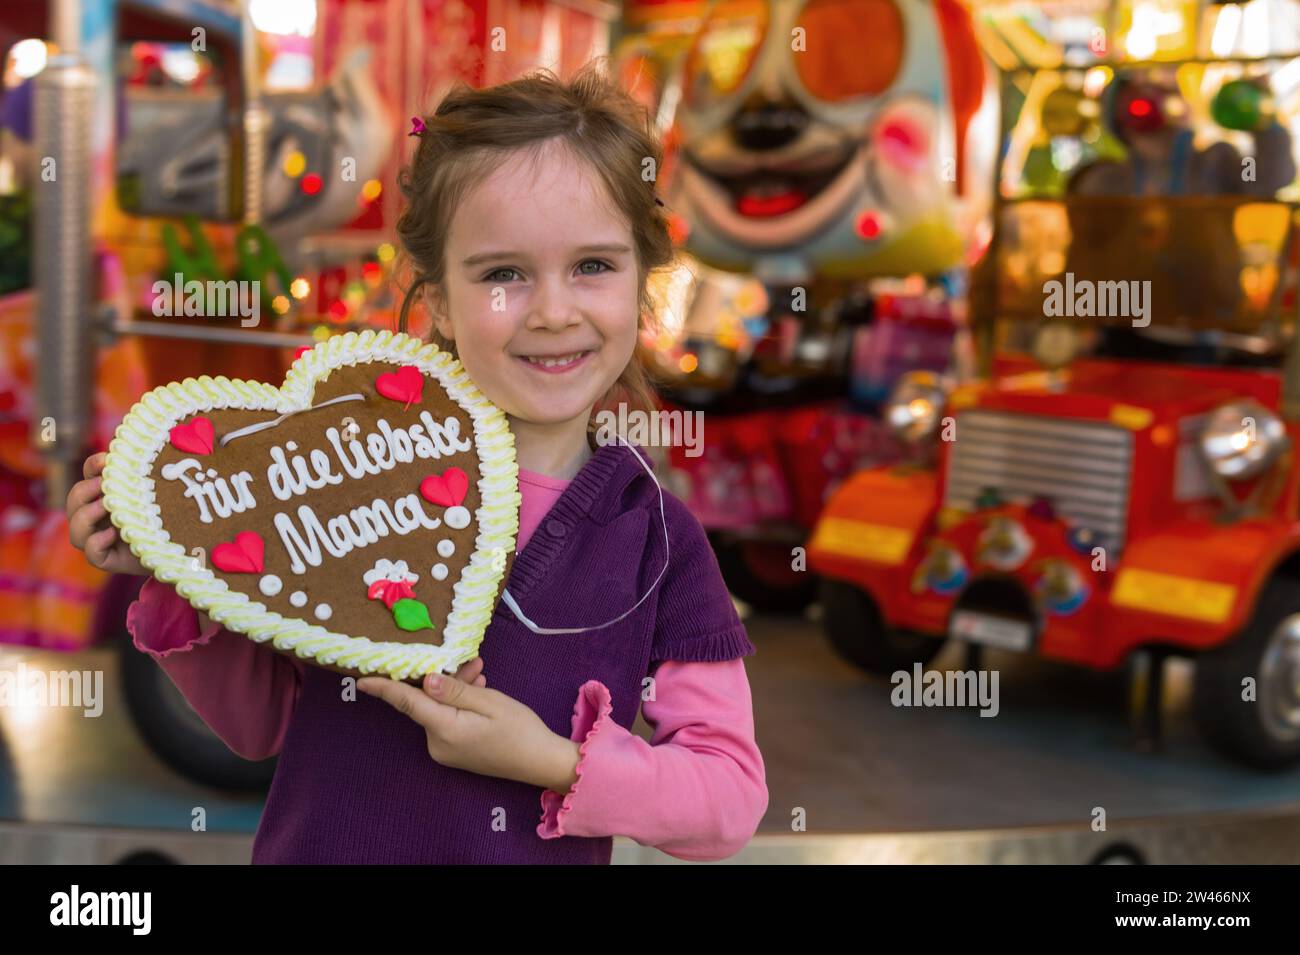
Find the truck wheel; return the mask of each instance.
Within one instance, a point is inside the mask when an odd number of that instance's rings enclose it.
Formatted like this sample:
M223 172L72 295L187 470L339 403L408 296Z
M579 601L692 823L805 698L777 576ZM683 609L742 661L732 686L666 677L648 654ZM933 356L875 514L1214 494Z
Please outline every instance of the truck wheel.
M155 754L177 772L198 783L230 791L264 791L269 787L277 760L248 761L235 754L206 725L166 674L149 656L135 649L128 634L118 645L124 693L129 711L139 732Z
M944 646L943 639L896 629L886 625L875 601L861 589L841 581L822 579L820 593L823 612L823 627L830 642L840 656L867 672L887 677L899 669L910 670L914 663L928 664Z
M1281 770L1300 763L1300 585L1279 577L1267 583L1250 622L1235 640L1198 657L1194 686L1194 717L1203 736L1226 756L1261 770ZM1254 679L1255 700L1243 700L1244 679Z
M796 571L791 568L791 546L775 541L728 541L715 534L712 543L724 581L732 594L760 612L777 613L799 613L816 598L816 576L810 571Z

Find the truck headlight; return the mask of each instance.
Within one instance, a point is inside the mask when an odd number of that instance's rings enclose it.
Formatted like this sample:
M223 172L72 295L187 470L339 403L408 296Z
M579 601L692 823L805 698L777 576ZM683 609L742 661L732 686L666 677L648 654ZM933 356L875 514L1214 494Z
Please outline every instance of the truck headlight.
M1227 480L1245 480L1256 476L1269 469L1290 443L1283 422L1265 407L1255 401L1241 401L1223 405L1210 414L1201 435L1200 444L1201 452L1207 462L1219 476Z
M900 377L885 408L885 421L893 433L901 440L910 444L923 440L934 433L939 423L946 396L946 392L938 376L932 372L912 371Z

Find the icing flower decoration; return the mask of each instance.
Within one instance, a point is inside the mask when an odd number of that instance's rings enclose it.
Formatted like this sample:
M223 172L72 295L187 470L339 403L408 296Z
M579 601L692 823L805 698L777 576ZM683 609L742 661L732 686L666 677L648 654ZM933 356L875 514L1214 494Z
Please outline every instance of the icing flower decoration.
M398 600L411 598L415 596L412 586L418 579L418 574L409 571L407 563L401 560L395 562L381 557L372 568L363 575L363 581L368 585L367 594L368 599L381 599L390 610Z
M367 591L367 598L382 600L387 607L391 610L399 600L415 598L415 594L410 584L403 581L397 582L385 580L379 580L370 584Z
M422 134L426 128L423 120L419 117L411 117L412 128L408 135L409 136L418 136Z
M379 558L371 570L367 571L363 576L364 582L369 585L379 581L403 582L414 583L418 580L418 574L410 571L405 560L391 561L385 558Z

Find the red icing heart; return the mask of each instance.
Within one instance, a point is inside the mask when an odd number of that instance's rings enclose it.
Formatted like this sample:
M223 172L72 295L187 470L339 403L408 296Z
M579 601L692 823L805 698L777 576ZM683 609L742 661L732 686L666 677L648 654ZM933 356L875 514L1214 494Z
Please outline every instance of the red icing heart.
M230 573L260 573L264 566L264 542L261 536L255 532L244 531L237 534L232 543L221 543L213 549L211 557L213 565L218 569Z
M403 365L396 372L379 375L376 380L376 389L381 395L395 401L403 402L406 407L421 400L424 383L424 375L415 365Z
M459 505L464 498L468 488L468 477L463 470L454 467L448 469L441 475L429 475L420 483L420 492L424 498L435 504L446 507Z
M200 416L186 424L173 427L168 434L172 446L183 452L204 455L210 454L214 446L214 426L208 418Z

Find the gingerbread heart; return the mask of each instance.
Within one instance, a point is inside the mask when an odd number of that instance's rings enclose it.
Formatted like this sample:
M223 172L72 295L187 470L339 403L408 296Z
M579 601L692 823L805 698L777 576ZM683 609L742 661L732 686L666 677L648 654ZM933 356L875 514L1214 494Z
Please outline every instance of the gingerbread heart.
M451 468L439 475L429 475L421 482L420 491L425 500L444 507L453 507L461 504L468 489L468 476L460 468Z
M260 534L246 531L236 534L233 542L220 544L213 549L212 562L215 567L228 573L260 573L264 567L265 544Z
M186 424L174 426L169 432L170 443L179 450L195 454L206 455L212 452L215 438L213 424L208 418L200 416L193 419Z
M282 387L202 376L147 393L126 416L110 446L102 490L111 519L140 561L198 608L229 629L341 672L413 679L433 671L450 672L475 655L513 561L519 502L514 442L504 415L481 395L455 359L435 346L401 334L366 331L331 338L296 358Z
M423 377L418 368L409 365L399 368L396 372L380 374L376 380L376 390L383 396L402 403L408 406L420 400L423 392Z

